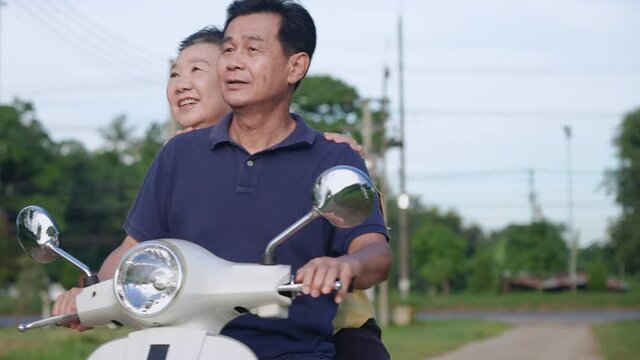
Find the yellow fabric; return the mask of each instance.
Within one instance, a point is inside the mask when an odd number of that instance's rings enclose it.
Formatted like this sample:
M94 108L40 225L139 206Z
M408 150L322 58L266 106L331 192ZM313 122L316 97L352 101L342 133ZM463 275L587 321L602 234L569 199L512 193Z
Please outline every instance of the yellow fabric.
M343 301L338 307L336 314L333 321L334 331L344 328L356 328L360 327L369 319L374 317L374 311L373 306L366 293L362 290L353 290L353 292L347 294Z

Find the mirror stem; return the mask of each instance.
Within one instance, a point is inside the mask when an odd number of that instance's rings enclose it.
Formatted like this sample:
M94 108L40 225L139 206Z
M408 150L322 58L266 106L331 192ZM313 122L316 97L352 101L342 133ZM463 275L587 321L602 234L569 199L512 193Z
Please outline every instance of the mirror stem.
M321 215L314 205L312 210L297 221L271 240L267 246L261 262L262 265L276 265L276 261L275 250L279 244L283 242L300 229Z
M79 269L85 274L87 278L94 277L95 277L87 266L60 248L56 246L49 246L50 249L59 255L67 261L78 268Z

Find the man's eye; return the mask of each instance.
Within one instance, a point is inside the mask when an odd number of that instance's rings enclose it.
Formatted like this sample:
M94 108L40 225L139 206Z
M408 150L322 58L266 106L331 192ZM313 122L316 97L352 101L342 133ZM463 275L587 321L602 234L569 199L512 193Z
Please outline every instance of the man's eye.
M204 70L199 67L195 66L194 66L192 69L192 72L200 71Z
M177 72L171 72L170 74L170 78L175 78L179 76Z
M228 47L223 49L223 53L228 53L232 52L232 48Z
M250 47L248 48L249 52L253 52L257 51L257 49L253 47Z

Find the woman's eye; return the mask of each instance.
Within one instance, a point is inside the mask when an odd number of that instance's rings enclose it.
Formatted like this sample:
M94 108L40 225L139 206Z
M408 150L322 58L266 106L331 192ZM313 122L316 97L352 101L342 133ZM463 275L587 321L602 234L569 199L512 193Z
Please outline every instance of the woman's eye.
M175 78L179 76L177 72L171 72L170 74L170 78Z

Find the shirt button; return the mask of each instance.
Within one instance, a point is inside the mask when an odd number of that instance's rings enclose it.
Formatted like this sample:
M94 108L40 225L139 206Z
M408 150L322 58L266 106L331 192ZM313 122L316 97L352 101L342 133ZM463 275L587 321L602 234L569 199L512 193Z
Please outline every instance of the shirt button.
M246 166L252 167L254 164L252 160L248 160L246 164L248 165Z

